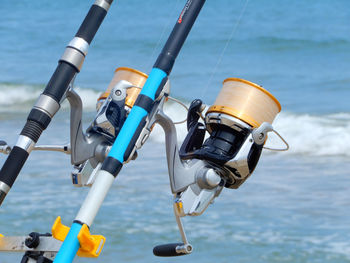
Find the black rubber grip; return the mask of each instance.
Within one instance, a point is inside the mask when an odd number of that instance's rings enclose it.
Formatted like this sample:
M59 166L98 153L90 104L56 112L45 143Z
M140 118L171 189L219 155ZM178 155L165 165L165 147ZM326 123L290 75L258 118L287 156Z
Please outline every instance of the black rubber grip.
M138 106L142 108L148 112L146 113L150 113L153 107L154 101L149 97L147 95L139 94L134 104L134 106Z
M90 44L101 24L103 20L107 13L105 9L101 7L93 4L75 36L78 37L83 38L84 40Z
M78 223L76 224L84 225L84 223L78 220L74 220L73 223ZM90 229L90 228L88 225L87 227Z
M56 102L60 103L61 100L66 91L67 90L70 83L73 78L78 71L75 67L65 62L61 61L58 65L55 71L45 89L43 93L44 94L49 96L53 98Z
M176 251L176 247L184 245L183 243L171 243L169 244L159 245L153 248L153 253L155 256L164 257L172 257L177 256L186 255L186 253L177 253Z
M5 183L9 186L12 187L12 186L21 170L23 166L29 155L28 152L23 149L16 146L15 146L10 153L1 170L0 171L0 181Z
M123 164L116 159L111 157L107 157L103 163L101 170L107 171L115 177L117 176L121 169L123 165Z

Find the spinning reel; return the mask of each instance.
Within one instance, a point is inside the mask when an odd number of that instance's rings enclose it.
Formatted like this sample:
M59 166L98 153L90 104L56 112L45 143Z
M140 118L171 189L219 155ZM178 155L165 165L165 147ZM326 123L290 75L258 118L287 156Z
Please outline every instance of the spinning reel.
M114 76L107 89L99 98L97 102L97 115L85 133L82 132L81 125L81 104L79 96L72 90L69 92L67 97L70 102L72 110L71 113L71 133L72 155L72 163L75 167L72 173L72 181L75 186L91 186L94 180L95 174L100 168L101 164L107 155L126 118L127 117L148 77L146 74L131 68L122 67L116 69ZM136 149L141 147L149 136L150 131L150 127L145 127L141 135L141 141L137 142L135 140L136 145L128 150L128 157L125 162L128 162L137 158L137 153ZM167 82L159 93L156 102L161 100L164 96L164 94L169 92L170 86Z
M281 106L274 96L260 86L245 80L234 78L224 80L224 85L215 102L206 112L202 122L199 121L205 108L201 100L195 99L190 105L187 117L187 125L188 133L179 151L177 147L176 130L171 120L160 110L157 116L157 122L163 127L166 137L166 149L171 189L174 196L174 207L175 215L182 238L183 243L162 245L154 248L154 254L158 256L177 256L192 253L192 247L188 242L180 218L187 215L192 216L200 216L221 192L224 187L237 189L252 174L258 162L269 132L274 131L288 147L279 150L287 150L289 146L285 141L273 128L271 124L277 114L281 110ZM206 134L210 136L205 139Z

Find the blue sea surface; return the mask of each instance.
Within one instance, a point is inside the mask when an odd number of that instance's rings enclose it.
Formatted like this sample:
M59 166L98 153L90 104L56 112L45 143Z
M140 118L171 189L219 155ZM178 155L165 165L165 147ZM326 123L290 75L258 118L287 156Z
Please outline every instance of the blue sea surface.
M168 181L164 145L163 134L157 130L139 153L137 160L125 165L113 186L91 229L92 234L103 234L108 239L99 259L76 259L77 262L240 262L270 263L275 262L302 263L306 262L335 263L350 262L350 175L350 0L291 1L281 0L208 0L205 5L178 57L170 77L172 96L187 102L199 97L209 105L213 103L225 78L240 77L259 84L272 93L282 104L282 112L274 124L292 146L288 153L264 153L255 172L239 190L226 189L202 216L183 219L188 237L194 248L193 255L167 259L153 257L152 248L157 244L181 241L172 212L172 197ZM75 34L93 1L36 1L23 0L19 1L0 1L0 138L14 145L32 105L49 80L65 47ZM94 104L99 94L106 89L117 67L127 66L149 73L186 1L176 0L115 0L91 45L83 67L75 81L84 103L84 127L88 126L95 114ZM33 231L48 232L57 216L61 216L64 224L71 224L88 190L73 187L70 178L71 166L69 156L58 153L33 152L14 186L0 210L0 233L7 235L25 235ZM69 111L65 104L40 140L38 144L54 144L67 142L69 138ZM20 262L21 254L0 253L0 263ZM168 109L175 119L181 119L185 115L172 106ZM178 126L180 136L187 131L183 126ZM0 167L7 157L0 154Z
M220 0L207 1L180 54L172 73L173 95L192 100L200 91L204 99L209 103L213 102L223 80L229 77L240 77L261 84L278 98L286 111L316 113L349 112L347 101L350 96L348 71L350 62L350 36L349 32L350 14L349 10L350 2L346 0L294 1L251 1ZM25 1L3 1L0 11L0 63L1 82L33 84L43 84L47 83L65 46L75 34L90 5L84 1ZM77 83L86 88L104 90L112 76L114 69L120 66L132 67L148 73L168 36L184 3L178 0L168 1L154 0L150 1L120 0L113 4L105 20L93 41L82 72L77 79ZM226 44L228 44L225 54L221 55Z

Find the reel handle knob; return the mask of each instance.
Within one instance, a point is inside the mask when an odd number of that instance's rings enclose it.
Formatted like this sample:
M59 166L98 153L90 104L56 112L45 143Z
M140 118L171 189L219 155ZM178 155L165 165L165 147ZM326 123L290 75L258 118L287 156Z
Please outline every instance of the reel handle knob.
M155 256L164 257L170 257L186 255L191 253L192 251L193 250L191 245L190 244L178 243L169 243L171 244L166 244L155 246L153 249L153 253Z

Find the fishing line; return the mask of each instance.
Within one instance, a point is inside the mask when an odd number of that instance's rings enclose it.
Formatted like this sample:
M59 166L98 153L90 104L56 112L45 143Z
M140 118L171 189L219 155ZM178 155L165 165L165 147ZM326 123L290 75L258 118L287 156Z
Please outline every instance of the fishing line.
M288 143L277 131L273 129L272 132L274 132L281 140L285 145L285 148L273 148L264 146L263 148L268 150L275 151L288 151L290 147Z
M162 30L162 32L158 40L153 49L152 53L145 64L148 67L146 68L150 68L154 65L151 64L153 63L156 50L158 50L159 47L163 38L167 28L169 27L171 20L172 16L169 16L169 18L167 22L164 26ZM174 14L178 8L180 0L177 0L172 10L174 10Z
M177 99L173 97L169 96L168 95L168 99L171 100L180 105L186 110L186 114L189 110L189 109L184 103ZM183 120L175 122L172 123L176 124L181 124L186 122L187 120L187 115L186 118Z
M201 90L203 91L202 92L201 96L203 97L207 90L213 78L217 71L218 67L222 61L224 55L232 39L235 34L240 23L244 15L249 2L249 0L245 0L245 3L237 21L231 32L228 40L227 40L225 45L213 70L205 88Z

